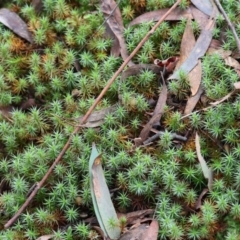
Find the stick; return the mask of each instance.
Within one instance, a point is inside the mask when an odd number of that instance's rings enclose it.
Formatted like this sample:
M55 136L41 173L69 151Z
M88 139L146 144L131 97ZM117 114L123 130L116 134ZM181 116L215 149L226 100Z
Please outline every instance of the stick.
M165 132L164 131L160 131L154 135L146 140L146 141L143 142L144 145L146 145L154 141L160 137L164 135ZM171 135L172 139L176 139L182 141L187 141L187 138L183 136L179 135L175 133L171 133Z
M214 0L218 8L223 15L228 24L229 27L233 33L234 37L235 38L238 50L239 54L240 52L240 41L236 32L235 28L228 17L220 2L218 1L220 0Z
M146 35L140 42L138 45L125 61L122 64L112 77L108 82L102 91L96 99L85 115L82 119L80 123L80 125L82 125L86 122L88 118L99 102L105 94L115 80L124 68L135 55L138 51L159 26L165 19L178 5L181 1L182 0L177 0L177 1L162 17L156 24ZM65 145L47 172L40 182L35 187L32 192L21 207L17 212L4 226L5 229L10 227L18 218L21 214L27 207L33 199L39 190L44 184L55 167L59 162L69 147L71 142L74 135L77 134L81 127L82 126L77 126L74 130L72 134L69 138Z

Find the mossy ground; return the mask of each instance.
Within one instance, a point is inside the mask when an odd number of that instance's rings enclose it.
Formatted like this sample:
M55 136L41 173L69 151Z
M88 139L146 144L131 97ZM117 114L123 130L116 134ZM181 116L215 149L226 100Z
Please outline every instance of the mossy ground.
M228 101L206 111L192 114L189 118L181 119L183 110L189 93L189 86L184 85L181 81L168 84L169 92L176 105L166 105L160 129L184 135L188 132L188 141L185 143L173 141L168 132L154 145L134 149L133 139L138 136L147 119L145 112L152 110L147 101L158 96L157 76L149 72L143 72L138 76L130 77L122 83L118 78L96 109L102 109L118 102L118 91L120 86L123 104L119 104L116 111L107 115L104 124L97 128L83 128L78 135L74 136L70 147L44 186L27 209L10 229L4 230L3 226L23 204L32 185L41 180L63 147L78 122L74 120L86 112L107 82L123 61L120 57L114 57L109 54L113 41L105 36L105 30L101 23L105 22L97 1L85 1L43 0L43 9L37 14L29 1L14 0L3 5L18 13L28 25L34 37L35 44L31 45L18 37L4 26L0 25L0 102L1 110L11 111L11 115L2 114L0 122L0 150L1 194L0 198L1 214L1 239L37 239L40 235L54 234L56 239L97 239L97 233L84 223L83 212L89 217L94 216L90 190L88 166L92 142L95 142L102 156L106 179L109 189L120 188L112 197L117 212L127 212L154 207L160 226L159 239L240 239L240 168L239 164L240 150L239 133L240 97L237 93ZM153 63L155 58L164 59L179 54L181 38L185 28L186 19L175 23L164 22L147 42L133 60L136 63ZM224 96L233 89L233 83L239 81L237 74L216 55L203 57L203 80L204 94L209 101L216 100ZM127 28L129 21L144 12L169 7L175 2L155 0L129 1L122 0L119 5L125 26L124 36L130 53L154 23L147 23ZM195 211L194 206L201 192L207 185L197 158L194 139L196 129L201 137L201 152L214 172L213 189L204 199L200 210ZM237 47L231 32L225 28L225 22L219 16L213 36L218 39L223 28L226 32L223 49L233 50ZM224 7L240 34L239 2L234 0L222 2ZM81 72L76 71L76 59L80 63ZM199 34L198 27L193 23L195 35ZM203 108L203 103L198 103L196 110Z

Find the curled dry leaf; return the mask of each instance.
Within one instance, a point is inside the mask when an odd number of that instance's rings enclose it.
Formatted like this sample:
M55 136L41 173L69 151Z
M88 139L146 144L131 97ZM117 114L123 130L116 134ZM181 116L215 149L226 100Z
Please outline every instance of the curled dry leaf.
M211 190L213 182L213 172L211 168L208 168L207 164L204 158L202 157L201 152L200 143L200 139L198 135L198 133L196 133L195 141L197 156L199 161L205 178L208 179L208 189Z
M179 61L179 57L174 56L176 57L171 57L165 60L161 60L157 59L154 60L154 64L155 64L162 68L162 69L165 68L167 72L167 73L171 73L175 68L177 64Z
M158 21L169 9L160 9L162 10L158 10L145 13L139 16L129 23L129 26L131 26L143 23L144 22L154 21ZM181 8L176 8L167 16L165 20L173 21L180 20L183 18L191 17L191 13L189 9L183 10L179 9Z
M103 13L106 20L106 22L112 31L115 35L119 42L120 46L120 52L123 59L124 60L126 60L129 55L127 49L124 37L123 36L123 30L124 28L120 10L118 6L114 0L103 0L101 5L101 9ZM128 66L131 66L135 64L131 61L129 61Z
M115 105L109 107L98 111L96 111L91 114L90 115L87 121L82 127L94 128L100 126L104 123L104 119L107 114L115 111L117 107L116 103ZM80 123L83 117L80 117L75 120L78 120Z
M15 13L5 8L1 8L3 9L0 9L0 22L10 29L15 33L26 40L31 43L33 43L33 39L31 34L28 30L28 28L25 22Z

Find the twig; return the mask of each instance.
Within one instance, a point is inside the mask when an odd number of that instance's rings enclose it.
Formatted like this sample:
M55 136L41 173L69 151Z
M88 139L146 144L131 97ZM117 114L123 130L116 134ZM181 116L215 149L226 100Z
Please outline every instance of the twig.
M163 131L159 131L158 133L149 138L145 141L144 140L143 144L146 145L154 141L160 137L164 135L165 132ZM175 133L171 133L171 135L172 139L176 139L182 141L187 141L187 138L183 136L179 135Z
M102 91L96 99L85 115L80 122L80 125L82 125L86 122L88 118L99 102L113 83L118 76L125 67L143 45L154 32L158 27L165 19L178 5L181 1L182 0L177 0L175 4L169 9L155 25L145 36L131 54L127 58L122 64L112 77L108 82ZM42 179L37 185L29 196L21 207L17 212L4 226L5 229L10 227L18 218L21 214L27 207L44 184L55 167L59 162L62 158L65 153L68 149L74 135L77 134L81 127L77 126L61 151L45 175Z
M218 8L223 15L228 24L229 27L233 33L234 37L235 38L239 54L240 52L240 41L236 32L235 28L228 17L220 2L218 1L220 0L214 0L214 1L216 4Z

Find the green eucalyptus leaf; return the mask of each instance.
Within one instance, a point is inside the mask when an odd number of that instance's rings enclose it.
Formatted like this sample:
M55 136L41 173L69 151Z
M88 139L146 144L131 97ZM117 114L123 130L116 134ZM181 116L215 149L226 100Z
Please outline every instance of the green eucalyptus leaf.
M113 239L118 239L120 235L121 231L119 226L118 221L117 215L111 199L109 190L107 186L103 170L101 164L101 154L99 154L96 148L95 144L92 145L92 151L89 164L90 180L91 192L95 213L98 220L99 224L105 235ZM110 224L110 221L116 224Z

